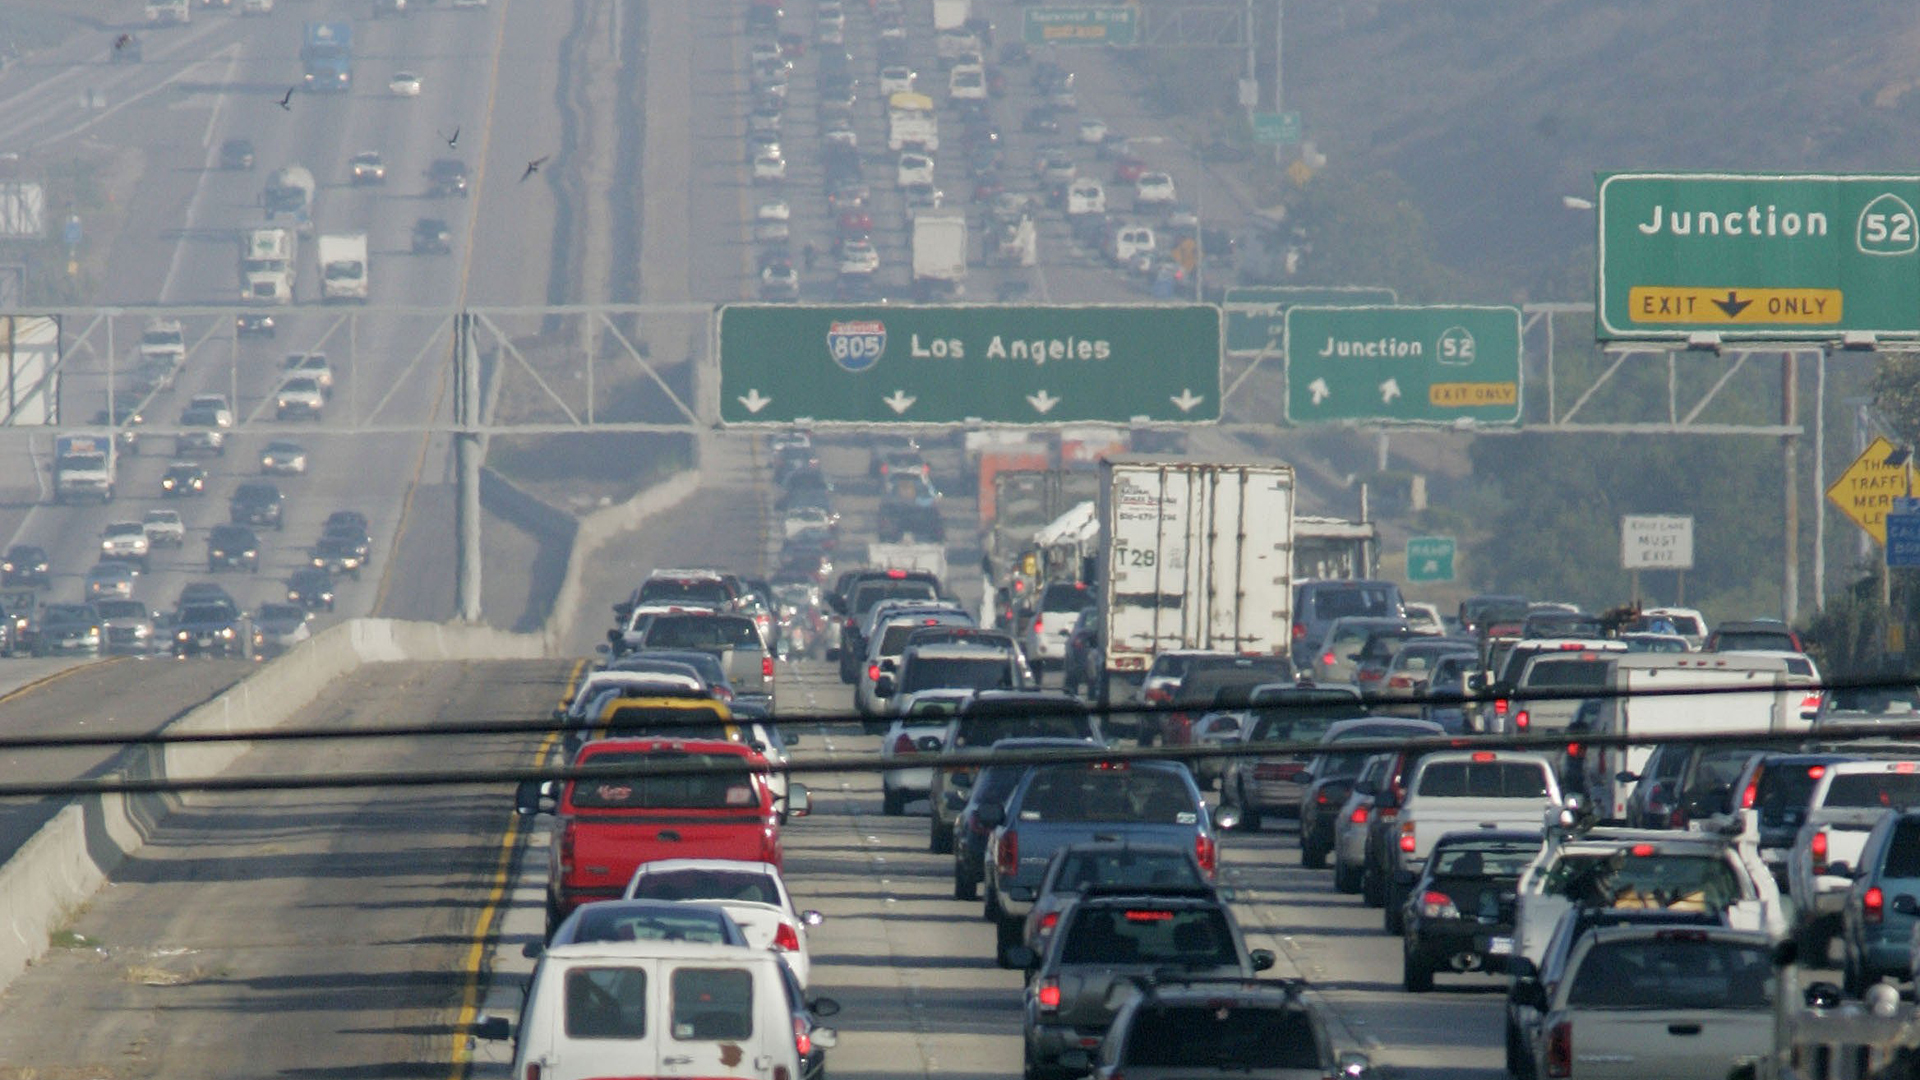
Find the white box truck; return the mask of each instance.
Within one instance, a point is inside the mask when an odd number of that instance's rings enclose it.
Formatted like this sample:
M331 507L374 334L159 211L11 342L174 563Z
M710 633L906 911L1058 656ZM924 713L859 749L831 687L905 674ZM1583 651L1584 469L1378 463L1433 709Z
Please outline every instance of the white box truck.
M320 235L317 244L322 299L327 301L340 300L367 301L369 292L368 238L364 233Z
M917 299L925 300L957 296L963 292L967 271L968 241L965 213L958 211L930 211L913 216L911 236L912 278Z
M240 259L241 297L244 302L258 304L289 304L293 298L296 277L297 233L290 229L267 226L248 230L243 237Z
M882 569L918 570L931 572L945 584L948 570L946 547L936 543L904 543L885 544L876 542L869 544L866 563L869 567Z
M1627 801L1651 755L1654 742L1667 735L1762 734L1779 731L1811 731L1811 723L1801 717L1799 706L1803 693L1790 685L1784 659L1728 653L1666 654L1624 654L1615 659L1608 689L1617 696L1604 699L1587 731L1596 735L1650 739L1646 744L1592 747L1584 772L1592 809L1603 820L1625 820ZM1690 690L1708 690L1712 693L1686 693Z
M1291 647L1292 556L1295 474L1291 466L1277 461L1223 461L1118 455L1100 462L1098 579L1099 638L1106 669L1106 701L1128 700L1159 652L1177 649L1207 649L1262 656L1287 656Z
M56 437L53 464L53 488L56 502L62 503L82 499L95 499L108 503L114 498L116 482L116 457L114 441L110 434L61 434Z
M963 27L972 16L971 0L933 0L933 16L936 31L958 29Z

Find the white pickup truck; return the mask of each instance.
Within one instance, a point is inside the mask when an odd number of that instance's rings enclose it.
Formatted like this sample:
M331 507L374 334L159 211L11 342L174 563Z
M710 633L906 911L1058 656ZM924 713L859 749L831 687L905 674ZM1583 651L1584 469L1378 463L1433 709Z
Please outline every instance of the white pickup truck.
M1886 812L1920 806L1920 759L1876 759L1829 764L1810 795L1807 814L1788 856L1787 877L1794 908L1794 928L1803 952L1819 957L1826 956L1830 938L1840 931L1841 913L1869 833Z
M1421 758L1407 786L1407 793L1397 815L1396 842L1388 853L1392 866L1385 906L1386 932L1397 935L1402 932L1401 917L1408 891L1438 839L1449 832L1478 830L1539 830L1547 813L1560 805L1561 796L1552 761L1543 754L1503 751L1444 751Z

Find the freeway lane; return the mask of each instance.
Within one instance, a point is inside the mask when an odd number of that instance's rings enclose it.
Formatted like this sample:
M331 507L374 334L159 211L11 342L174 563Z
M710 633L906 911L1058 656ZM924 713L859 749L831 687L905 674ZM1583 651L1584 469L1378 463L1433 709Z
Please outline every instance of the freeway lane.
M0 1075L177 1078L301 1077L311 1080L445 1075L449 1017L460 992L458 969L509 818L510 793L360 790L202 799L175 815L74 924L86 945L58 949L15 982L0 1010ZM538 716L558 697L568 668L555 662L492 665L382 665L367 669L293 721L364 730L390 719L396 701L412 703L412 716L452 722ZM241 773L501 765L524 760L524 740L463 737L450 740L364 741L263 747L234 766Z

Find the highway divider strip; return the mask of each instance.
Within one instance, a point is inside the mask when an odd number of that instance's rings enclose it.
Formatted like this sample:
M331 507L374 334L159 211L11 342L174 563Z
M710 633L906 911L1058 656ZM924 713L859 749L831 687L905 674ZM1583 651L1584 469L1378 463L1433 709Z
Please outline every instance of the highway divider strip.
M101 793L75 799L62 808L0 865L0 991L49 950L51 934L70 918L183 802L179 795L161 792ZM392 662L545 659L542 638L488 628L368 618L350 620L328 628L167 725L164 730L182 732L231 732L274 728L295 716L341 679L366 664ZM136 744L112 760L104 775L139 781L213 776L225 770L249 750L250 742Z

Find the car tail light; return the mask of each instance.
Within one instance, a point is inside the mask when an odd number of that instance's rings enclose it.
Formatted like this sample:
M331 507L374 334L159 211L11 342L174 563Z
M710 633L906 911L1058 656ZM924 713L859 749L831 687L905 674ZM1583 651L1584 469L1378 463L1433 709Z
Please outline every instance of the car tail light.
M1034 633L1038 634L1043 632L1043 626L1044 620L1041 618L1035 618L1032 629Z
M1546 1075L1551 1078L1570 1078L1572 1059L1571 1022L1562 1020L1549 1030L1546 1052Z
M774 675L774 661L771 655L767 655L762 658L761 672L764 678L772 678Z
M1356 682L1374 682L1379 680L1382 673L1378 671L1367 668L1361 668L1356 673Z
M1496 754L1492 751L1476 751L1471 754L1471 761L1474 763L1489 763L1496 761Z
M1744 788L1740 799L1740 809L1745 810L1754 808L1757 798L1757 792L1759 781L1759 776L1757 772L1755 776Z
M1036 991L1036 1001L1041 1011L1050 1013L1057 1011L1061 1003L1061 992L1056 979L1052 978L1047 978L1042 980Z
M1494 712L1496 716L1504 717L1508 713L1510 706L1508 699L1496 699L1493 704Z
M1204 835L1200 835L1195 837L1195 851L1197 860L1203 872L1211 876L1215 871L1216 864L1217 846L1212 837Z
M772 1076L772 1080L792 1080L791 1074L788 1068L784 1065L776 1065L773 1070Z
M1877 923L1882 920L1884 913L1884 893L1879 886L1869 888L1862 896L1862 914L1865 921Z
M542 1074L542 1068L540 1064L536 1063L530 1063L526 1066L524 1080L541 1080Z
M569 819L561 830L559 858L560 873L564 876L572 873L575 849L575 824Z
M1018 834L1010 831L1003 835L996 857L996 867L1002 876L1011 877L1017 872L1018 860Z
M902 733L896 739L893 745L893 751L896 755L913 754L918 752L916 744L910 736Z
M1530 714L1528 710L1521 709L1515 715L1515 726L1517 731L1527 731L1530 725Z
M1459 912L1451 898L1443 893L1431 890L1424 893L1420 900L1420 911L1423 917L1435 919L1459 919Z
M1567 744L1566 749L1567 756L1571 758L1579 758L1583 756L1584 750L1582 744L1576 742Z
M1333 666L1336 660L1335 655L1331 650L1322 655L1321 662L1323 666Z
M774 937L772 947L777 950L796 952L800 950L800 944L796 930L790 923L782 922L779 926Z
M1292 638L1297 641L1305 637L1306 631L1305 625L1299 622L1292 623Z
M1410 689L1414 686L1414 681L1411 676L1404 674L1398 674L1388 680L1388 687L1404 689Z
M1048 911L1039 919L1038 930L1042 933L1050 932L1057 927L1059 916L1059 911Z
M867 678L872 681L877 681L880 675L880 669L878 664L869 664L867 671Z
M1409 822L1401 824L1398 845L1401 852L1410 854L1416 852L1417 844L1414 823Z
M792 1025L796 1049L798 1056L804 1059L811 1052L812 1046L809 1023L804 1017L796 1015L792 1019Z
M1358 825L1363 825L1367 823L1370 815L1370 808L1362 806L1355 809L1350 816L1350 823Z
M1253 776L1256 780L1267 781L1283 781L1296 779L1305 767L1296 762L1259 762L1252 768Z
M1822 829L1813 834L1810 840L1810 853L1812 857L1813 869L1816 874L1825 872L1829 848L1829 840L1826 829Z

